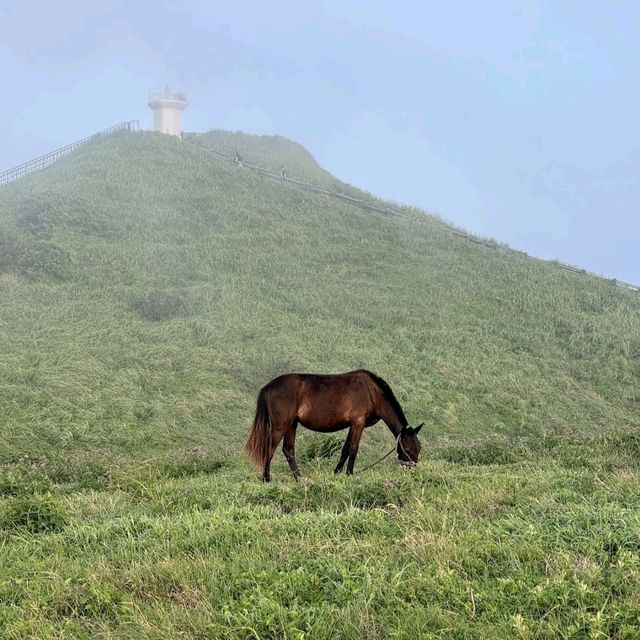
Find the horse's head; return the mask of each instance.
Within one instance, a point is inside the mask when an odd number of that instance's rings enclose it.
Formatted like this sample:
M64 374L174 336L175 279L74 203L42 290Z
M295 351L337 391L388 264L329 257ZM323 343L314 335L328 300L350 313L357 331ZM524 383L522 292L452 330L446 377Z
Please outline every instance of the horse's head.
M398 439L396 449L398 462L404 466L415 466L418 461L418 457L421 449L421 445L417 437L418 433L425 423L423 423L415 428L408 426L403 428Z

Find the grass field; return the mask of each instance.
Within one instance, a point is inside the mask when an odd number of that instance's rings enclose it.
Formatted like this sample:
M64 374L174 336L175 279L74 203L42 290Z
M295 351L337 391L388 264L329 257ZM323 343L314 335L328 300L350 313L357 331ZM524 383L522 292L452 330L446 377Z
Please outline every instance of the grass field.
M502 248L493 251L451 235L435 217L394 204L407 218L389 218L257 176L168 135L144 133L119 135L85 148L50 168L0 190L0 638L640 638L640 296L603 281L568 273ZM390 461L351 479L332 475L340 439L300 432L298 451L305 479L296 485L279 457L268 487L240 455L260 386L285 371L339 372L362 367L373 369L390 383L413 424L425 420L420 468L407 472ZM325 173L302 148L286 140L212 131L200 141L276 171L284 163L290 176L374 200ZM356 469L376 459L392 446L389 433L380 425L366 433Z

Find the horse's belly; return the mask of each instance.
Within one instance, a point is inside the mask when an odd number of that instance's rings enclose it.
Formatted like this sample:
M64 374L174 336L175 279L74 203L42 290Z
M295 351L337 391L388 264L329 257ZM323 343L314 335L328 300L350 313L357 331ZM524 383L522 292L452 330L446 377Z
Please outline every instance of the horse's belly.
M306 421L300 420L300 424L304 427L312 431L328 433L339 431L350 427L350 422L319 423L312 421Z
M335 403L312 402L314 403L303 403L299 408L298 415L298 419L301 425L313 431L328 432L333 432L342 430L351 426L354 420L362 420L368 426L377 420L371 420L372 416L366 415L366 413L359 411L354 412L351 402Z

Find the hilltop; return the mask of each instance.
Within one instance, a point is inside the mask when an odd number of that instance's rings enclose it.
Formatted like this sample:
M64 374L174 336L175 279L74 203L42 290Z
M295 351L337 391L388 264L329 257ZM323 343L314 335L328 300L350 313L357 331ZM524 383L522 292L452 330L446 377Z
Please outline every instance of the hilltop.
M393 203L400 216L385 215L260 175L179 139L142 131L118 135L85 146L53 166L0 189L0 636L8 638L313 638L635 638L640 627L640 412L640 294L607 282L558 269L502 246L490 249L451 233L440 218ZM359 368L373 369L390 383L412 424L425 420L419 468L405 473L391 460L350 479L331 474L343 438L300 433L298 451L304 479L295 485L278 455L269 487L239 454L261 385L285 371L339 372ZM386 207L391 206L330 175L299 145L285 139L216 131L197 136L198 143L277 173L283 164L291 177ZM382 425L365 434L356 469L384 454L391 440Z

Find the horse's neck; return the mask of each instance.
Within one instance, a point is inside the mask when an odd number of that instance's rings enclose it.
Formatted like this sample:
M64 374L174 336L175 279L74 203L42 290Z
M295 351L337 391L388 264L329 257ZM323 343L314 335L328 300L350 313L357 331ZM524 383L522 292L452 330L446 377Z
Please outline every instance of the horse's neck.
M386 424L393 435L397 437L406 425L397 414L390 402L383 397L381 411L381 417Z

